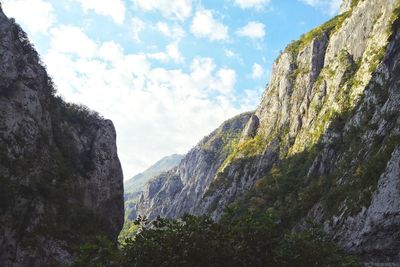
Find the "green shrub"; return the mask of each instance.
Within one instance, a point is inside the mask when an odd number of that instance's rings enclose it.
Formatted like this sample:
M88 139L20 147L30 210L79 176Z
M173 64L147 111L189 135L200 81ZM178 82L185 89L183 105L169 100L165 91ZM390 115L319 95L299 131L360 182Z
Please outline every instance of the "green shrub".
M344 266L359 266L354 258L345 254L343 250L328 239L319 228L312 226L304 232L294 233L284 231L273 212L269 212L255 216L250 214L238 220L228 222L224 221L217 223L206 217L198 217L187 215L177 220L163 219L159 218L151 223L140 220L136 222L141 229L133 239L127 240L118 253L109 243L102 241L99 249L99 241L83 247L80 254L79 266L119 266L141 267L152 266L213 266L217 267L232 266L258 266L303 267L333 266L337 267Z
M352 0L351 3L350 9L351 8L352 9L356 7L359 3L361 1L365 1L363 0Z
M337 16L320 26L301 36L299 40L297 41L292 42L285 50L286 52L290 52L293 54L298 54L298 52L305 48L311 41L325 34L331 35L332 34L340 28L345 19L349 16L349 12L345 13Z
M120 244L125 244L125 241L130 239L134 239L139 230L139 226L133 221L125 221L123 228L120 233L118 239Z
M114 242L110 241L107 237L103 236L97 236L95 241L91 243L87 243L81 246L79 250L77 262L72 267L120 267L122 263L122 257L121 253L118 249Z

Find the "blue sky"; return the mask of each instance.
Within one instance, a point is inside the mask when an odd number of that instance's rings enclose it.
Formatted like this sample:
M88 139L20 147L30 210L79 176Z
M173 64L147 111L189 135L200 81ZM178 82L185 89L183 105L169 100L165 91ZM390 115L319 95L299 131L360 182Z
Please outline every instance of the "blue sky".
M340 0L1 0L5 13L22 25L39 52L61 95L68 101L87 105L115 123L119 154L126 179L143 170L161 157L175 153L185 153L201 139L225 120L241 112L255 109L268 81L273 62L287 44L301 35L332 17L338 12Z

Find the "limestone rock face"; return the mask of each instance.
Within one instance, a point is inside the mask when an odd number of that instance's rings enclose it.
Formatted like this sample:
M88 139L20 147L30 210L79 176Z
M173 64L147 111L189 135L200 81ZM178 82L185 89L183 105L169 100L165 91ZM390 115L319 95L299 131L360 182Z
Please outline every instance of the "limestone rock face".
M184 155L174 154L163 158L155 163L142 173L136 175L124 183L125 214L126 219L130 221L135 220L137 216L136 211L136 205L146 183L153 178L164 172L166 172L176 167L180 162L183 159Z
M252 120L248 115L248 122L243 122L244 131L233 149L220 160L215 160L220 150L214 150L213 158L206 156L206 150L196 147L176 170L158 177L138 204L138 214L156 216L178 217L185 212L210 215L215 219L219 219L228 205L233 204L249 211L275 209L304 205L290 220L296 219L293 229L303 228L310 219L323 225L326 232L347 250L371 266L386 266L400 264L400 210L399 201L400 93L399 89L400 75L400 26L399 2L395 0L364 0L356 1L344 0L341 15L303 36L300 40L290 44L274 63L271 79ZM270 192L279 192L279 185L274 178L291 175L286 182L297 183L298 188L292 188L277 200ZM295 167L284 163L299 158ZM193 187L188 191L183 190L189 180ZM282 175L286 167L296 170ZM300 182L289 180L293 177L300 178ZM257 128L253 119L258 118ZM184 170L191 170L183 176ZM264 183L271 187L263 188ZM298 173L305 173L300 177Z
M29 42L25 34L13 20L9 20L0 9L0 188L0 266L68 266L74 262L73 248L91 240L98 234L104 234L115 241L123 223L123 180L121 167L117 154L115 129L111 121L103 119L97 114L79 106L68 104L55 95L52 83L40 61L38 55Z
M352 2L352 0L343 0L341 4L339 13L342 14L350 10Z
M246 113L227 121L212 133L201 141L191 150L188 153L177 167L156 177L147 184L138 204L136 208L137 215L145 215L152 219L158 216L174 218L181 216L186 213L197 214L202 214L206 213L207 206L201 206L203 198L221 165L232 150L233 146L237 143L246 124L253 114Z
M243 138L252 138L256 136L257 130L259 126L259 120L257 116L256 115L252 115L244 130L242 134Z
M276 61L273 67L271 80L255 113L259 120L258 135L264 139L264 143L259 144L260 150L249 157L239 155L224 166L223 174L228 177L230 182L207 196L202 202L214 204L209 206L216 209L206 211L215 218L219 218L225 206L253 186L255 182L266 175L274 164L278 162L280 158L291 156L307 151L321 142L331 143L342 134L328 130L330 123L337 115L353 109L360 104L361 98L366 92L373 76L383 56L382 51L387 51L388 43L388 29L392 23L391 18L397 1L372 1L360 1L358 5L343 15L344 20L336 22L334 29L325 28L307 41L302 40L289 46ZM317 171L322 175L334 168L334 157L337 151L327 147L317 160L310 170L310 174ZM349 127L360 122L350 122ZM380 53L382 57L378 59L375 55Z

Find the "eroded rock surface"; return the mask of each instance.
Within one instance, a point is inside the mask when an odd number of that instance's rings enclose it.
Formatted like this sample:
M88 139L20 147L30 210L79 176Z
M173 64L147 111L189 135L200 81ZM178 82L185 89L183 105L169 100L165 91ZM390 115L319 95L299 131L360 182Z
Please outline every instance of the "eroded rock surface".
M174 218L181 216L185 213L198 214L203 214L207 211L200 204L205 194L209 188L218 170L227 157L238 140L247 122L253 114L247 113L238 116L226 122L208 136L201 141L191 150L188 153L177 167L156 177L147 184L138 204L136 208L137 215L145 215L152 219L158 216Z
M216 154L210 161L189 155L184 160L185 164L172 172L161 175L149 187L148 193L142 196L139 213L143 215L177 217L186 212L197 214L208 214L218 220L227 206L233 204L241 210L264 212L274 210L283 216L281 222L296 229L306 227L306 221L311 220L323 224L327 233L346 249L371 265L382 266L400 264L400 218L399 196L400 96L400 62L399 1L395 0L347 0L342 3L341 15L307 34L287 47L274 64L271 80L254 115L258 119L257 128L250 116L235 147L221 160L215 160ZM188 180L193 185L204 185L188 191L184 190ZM285 214L285 208L298 207L294 214ZM278 178L298 186L290 188L290 184L279 184ZM208 150L196 149L196 155L203 155ZM181 171L189 169L188 175L182 180ZM278 197L271 192L287 194Z
M25 34L13 20L9 20L0 9L0 188L0 266L69 266L74 260L73 249L103 233L115 241L123 223L123 177L116 146L116 133L112 122L104 119L83 107L68 104L55 95L53 85L44 68L40 63L39 56L30 44Z

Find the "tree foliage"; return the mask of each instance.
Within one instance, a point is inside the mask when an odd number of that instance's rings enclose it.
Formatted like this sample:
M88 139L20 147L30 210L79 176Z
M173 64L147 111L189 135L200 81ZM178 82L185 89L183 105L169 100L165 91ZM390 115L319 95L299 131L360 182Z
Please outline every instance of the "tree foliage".
M211 266L219 267L230 266L280 266L285 267L336 266L359 266L354 258L345 254L343 250L328 239L318 227L312 227L303 232L296 233L284 231L274 213L269 212L256 216L249 215L237 221L229 223L218 223L205 216L198 217L190 215L186 215L177 220L157 218L154 222L150 222L140 217L136 222L139 228L135 237L126 240L119 250L107 243L101 242L86 245L81 249L80 266L138 266L142 267L149 266Z

